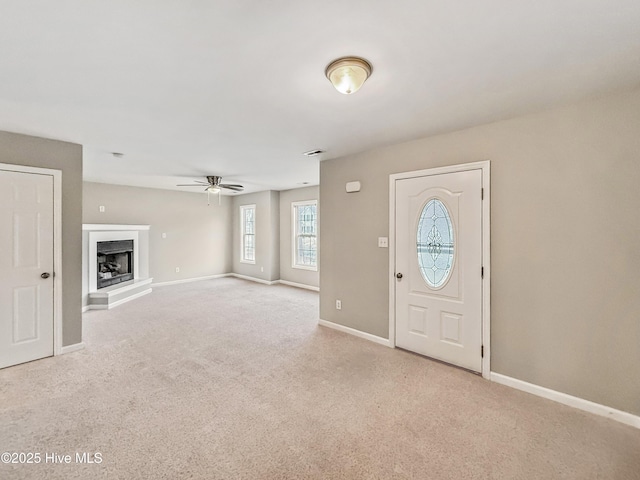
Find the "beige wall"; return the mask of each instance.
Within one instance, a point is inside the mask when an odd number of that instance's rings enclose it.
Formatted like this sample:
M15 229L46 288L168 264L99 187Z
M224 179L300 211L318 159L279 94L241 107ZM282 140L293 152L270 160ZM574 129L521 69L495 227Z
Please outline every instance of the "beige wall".
M292 202L312 200L318 200L319 196L319 186L308 187L284 191L280 191L280 276L281 280L317 287L319 286L319 275L318 271L312 271L294 268L292 266L293 261L292 242Z
M0 132L0 163L55 169L62 171L62 280L63 346L72 345L82 341L81 293L82 262L81 258L82 238L81 224L82 220L82 147L76 144L4 132Z
M211 205L207 205L207 194L84 182L84 194L83 223L110 224L149 224L149 275L154 278L154 283L194 278L231 272L231 208L232 200L227 196L222 196L220 206L216 197L211 196ZM98 212L101 205L106 207L104 213ZM180 267L180 273L175 272L176 267ZM162 238L162 233L166 233L166 238Z
M415 141L335 160L321 161L320 207L322 214L321 260L320 264L321 318L386 338L388 334L388 250L377 248L376 239L389 234L388 213L389 174L491 159L492 308L491 313L492 371L640 415L640 233L640 89L545 112ZM344 185L349 180L361 180L362 192L346 195ZM342 299L342 311L335 310L335 298Z
M279 268L280 263L279 254L279 192L271 191L260 192L234 196L233 201L233 250L232 264L234 273L268 281L278 280L280 275ZM256 224L256 264L240 263L240 237L241 233L240 226L240 206L256 204L255 220Z

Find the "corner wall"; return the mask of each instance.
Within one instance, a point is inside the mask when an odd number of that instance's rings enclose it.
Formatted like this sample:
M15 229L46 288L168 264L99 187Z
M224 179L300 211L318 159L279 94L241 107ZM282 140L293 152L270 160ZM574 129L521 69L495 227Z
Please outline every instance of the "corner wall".
M300 188L280 192L280 279L291 282L315 287L319 287L319 272L294 268L292 266L293 261L292 224L292 208L291 204L295 202L311 200L318 200L319 196L319 186L313 186L311 187ZM318 232L320 223L320 210L318 207Z
M280 279L279 232L280 211L279 202L279 192L273 191L263 191L254 193L233 196L233 232L232 267L234 273L255 278L269 282ZM255 221L256 260L255 264L244 263L240 261L240 245L241 227L239 211L240 206L256 204Z
M158 189L85 182L83 223L96 224L149 224L149 275L158 283L227 273L231 271L231 211L232 199L223 195L219 206L217 197L211 196L211 204L207 206L207 194ZM105 206L105 213L99 213L99 206ZM181 271L175 272L177 266ZM166 232L166 238L161 237Z
M492 288L491 333L492 371L635 414L640 415L640 296L637 289L640 284L640 187L640 88L545 112L397 145L320 163L320 210L322 214L322 236L320 242L320 318L386 338L388 334L388 250L377 248L376 237L389 235L389 174L485 160L491 160L491 222ZM362 181L361 193L345 194L344 184L353 180ZM335 310L335 298L342 299L342 311Z
M82 242L82 146L76 144L0 131L0 163L62 170L62 282L63 346L73 345L82 342L81 291L82 265L81 251Z

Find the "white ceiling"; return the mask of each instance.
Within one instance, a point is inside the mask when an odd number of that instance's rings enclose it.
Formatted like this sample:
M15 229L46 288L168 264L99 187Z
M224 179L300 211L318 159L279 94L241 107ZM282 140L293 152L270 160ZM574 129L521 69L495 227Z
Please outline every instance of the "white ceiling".
M539 110L616 89L640 85L640 2L636 0L392 0L270 0L0 0L0 129L75 142L84 145L85 179L91 181L168 188L213 174L223 176L223 182L244 183L248 191L296 188L303 182L318 183L318 159L303 157L302 152L317 148L325 150L324 159ZM323 75L326 64L343 55L359 55L372 62L373 75L357 94L347 96L337 93ZM124 158L114 158L110 152L124 152Z

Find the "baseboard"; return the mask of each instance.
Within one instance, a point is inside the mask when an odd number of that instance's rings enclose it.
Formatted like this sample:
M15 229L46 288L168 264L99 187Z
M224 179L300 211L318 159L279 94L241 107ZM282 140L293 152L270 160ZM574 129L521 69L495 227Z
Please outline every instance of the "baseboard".
M318 322L319 325L333 329L365 339L384 346L391 347L389 340L375 335L364 332L348 327L328 321L320 319Z
M308 290L319 292L319 287L304 284L283 280L279 280L279 283L285 285Z
M60 351L60 355L71 353L85 348L85 344L82 342L70 345L61 347Z
M85 313L90 310L90 309L89 305L86 305L82 307L82 313Z
M254 277L238 274L236 273L231 273L227 275L237 278L267 285L272 285L277 284L281 281L280 280L270 281L265 280Z
M226 273L224 274L219 274L207 276L190 278L171 281L153 283L151 287L159 287L193 282L214 279L228 277L233 277L267 285L271 285L282 284L298 288L319 292L319 287L283 280L279 280L269 281L250 276L243 275L235 273Z
M214 279L226 277L234 275L230 273L226 273L224 274L219 274L207 276L189 278L171 281L153 283L151 287L158 287L179 284Z
M640 429L640 417L629 413L560 392L543 387L497 373L491 372L491 381L504 385L535 395L575 408L620 422Z
M128 302L150 293L152 292L152 288L148 289L120 300L109 304L103 304L89 305L89 310L107 310Z

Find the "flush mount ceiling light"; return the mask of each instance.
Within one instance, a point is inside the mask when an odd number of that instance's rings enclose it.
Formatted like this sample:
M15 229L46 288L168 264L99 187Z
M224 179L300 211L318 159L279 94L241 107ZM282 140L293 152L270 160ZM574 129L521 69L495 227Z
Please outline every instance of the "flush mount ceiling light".
M351 94L356 92L363 84L371 74L372 68L370 64L364 59L357 57L344 57L336 60L328 65L325 72L326 76L339 92L345 94Z

